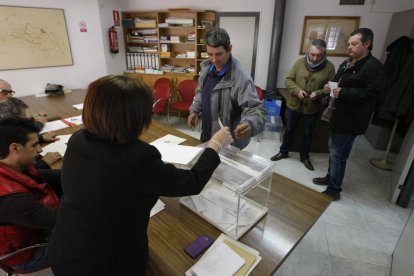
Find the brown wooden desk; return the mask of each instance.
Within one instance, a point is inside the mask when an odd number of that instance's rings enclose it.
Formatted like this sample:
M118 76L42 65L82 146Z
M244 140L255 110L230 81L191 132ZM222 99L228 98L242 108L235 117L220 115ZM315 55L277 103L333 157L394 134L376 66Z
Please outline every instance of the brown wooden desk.
M272 188L268 204L269 211L262 222L264 228L255 227L245 234L239 241L258 250L263 258L251 275L271 275L283 262L325 210L331 202L330 198L280 175L274 173L272 179ZM220 236L220 231L190 210L180 204L178 198L168 198L164 197L160 199L167 205L165 209L150 219L148 230L149 242L149 250L148 275L182 275L196 262L184 252L183 248L201 234L207 234L214 238ZM51 116L59 115L63 118L81 114L81 111L74 109L71 105L83 102L84 91L76 91L61 97L36 98L32 96L20 98L29 105L31 112L45 112ZM150 127L140 139L150 142L168 133L188 139L182 144L191 145L198 145L200 141L158 122L154 121ZM74 132L78 127L59 130L58 134L66 134Z

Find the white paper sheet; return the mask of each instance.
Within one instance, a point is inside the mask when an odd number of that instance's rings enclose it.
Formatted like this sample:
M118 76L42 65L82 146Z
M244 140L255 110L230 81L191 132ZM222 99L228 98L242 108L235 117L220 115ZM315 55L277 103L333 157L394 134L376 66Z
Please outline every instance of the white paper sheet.
M198 276L218 276L216 275L225 276L230 276L237 272L245 263L244 259L242 258L230 248L230 247L223 243L220 243L212 250L207 254L204 255L202 259L195 264L191 269L194 274Z
M165 209L165 205L159 198L158 200L154 206L151 210L150 213L150 217L154 216L156 214L164 209Z
M331 90L330 92L330 96L333 97L334 97L333 90L337 88L338 88L338 83L336 82L329 81L328 83Z
M80 116L76 116L63 119L64 120L70 124L79 125L83 124L82 115L78 115Z
M48 152L58 152L62 155L60 156L64 156L67 146L67 145L63 143L62 143L55 142L51 143L42 148L43 152L42 153L43 155Z
M43 128L40 133L40 134L44 133L61 129L69 127L69 126L62 121L60 120L54 120L56 121L47 122L45 123Z
M186 139L169 134L165 135L165 136L151 142L150 144L153 145L157 143L173 144L177 145L180 144L186 140Z
M166 163L185 165L187 165L201 153L204 149L200 147L195 147L189 146L177 145L166 143L156 143L152 145L158 149L162 156L162 160Z
M58 143L67 144L68 142L68 141L72 135L71 134L67 135L59 135L55 137L60 139L59 140L54 142Z
M78 110L82 110L84 105L83 103L79 103L81 104L77 104L73 105L74 108Z
M262 258L259 254L259 252L253 248L250 247L240 242L235 240L224 234L221 234L216 240L213 244L204 254L201 258L200 261L204 259L207 254L210 254L211 251L215 250L215 248L225 240L226 240L236 245L236 246L241 248L251 254L257 257L256 258L256 259L247 272L246 275L249 275L261 260ZM185 275L188 276L193 276L192 272L192 268L190 268L190 269L186 271Z

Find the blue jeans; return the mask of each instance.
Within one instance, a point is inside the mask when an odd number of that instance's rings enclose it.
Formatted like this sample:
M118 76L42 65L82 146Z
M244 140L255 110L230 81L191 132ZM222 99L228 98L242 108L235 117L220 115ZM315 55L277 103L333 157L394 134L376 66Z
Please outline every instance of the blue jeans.
M350 135L346 134L338 133L331 131L329 141L329 150L330 154L329 159L329 174L328 172L329 179L329 183L327 189L328 190L336 192L340 192L345 172L346 166L346 162L352 149L353 144L356 137L356 135Z
M303 127L303 132L301 142L300 156L301 162L309 158L309 153L312 141L312 136L315 124L317 123L318 114L304 114L299 112L293 111L286 107L285 112L285 119L286 123L285 130L283 138L283 142L280 148L280 152L283 156L287 156L294 139L295 130L298 125L301 119Z

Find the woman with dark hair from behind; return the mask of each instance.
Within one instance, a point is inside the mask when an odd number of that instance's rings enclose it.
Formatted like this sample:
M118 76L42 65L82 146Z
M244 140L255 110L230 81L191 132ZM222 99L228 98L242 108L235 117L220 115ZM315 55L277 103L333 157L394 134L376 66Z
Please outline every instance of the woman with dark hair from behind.
M153 98L151 89L140 81L121 76L107 76L94 81L89 85L84 104L83 115L84 128L71 136L64 159L62 170L62 183L64 192L56 225L50 243L49 253L52 269L56 276L69 275L145 275L148 252L147 229L150 211L160 196L176 197L197 194L201 191L220 162L218 152L221 147L231 143L232 139L228 128L224 128L215 133L197 162L191 170L176 169L173 165L163 163L161 156L156 148L142 141L138 137L151 124Z

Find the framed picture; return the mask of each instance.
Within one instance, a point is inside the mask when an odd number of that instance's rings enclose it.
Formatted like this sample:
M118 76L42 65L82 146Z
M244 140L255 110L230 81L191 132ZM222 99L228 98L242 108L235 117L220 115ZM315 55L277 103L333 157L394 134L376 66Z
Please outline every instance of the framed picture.
M316 39L322 39L326 41L327 45L327 54L330 56L348 56L348 40L351 32L359 27L360 17L340 16L305 16L303 27L300 54L305 54L308 50L312 42Z
M0 6L0 42L0 70L5 70L29 68L58 66L73 65L72 57L67 29L66 25L64 9L5 6Z

